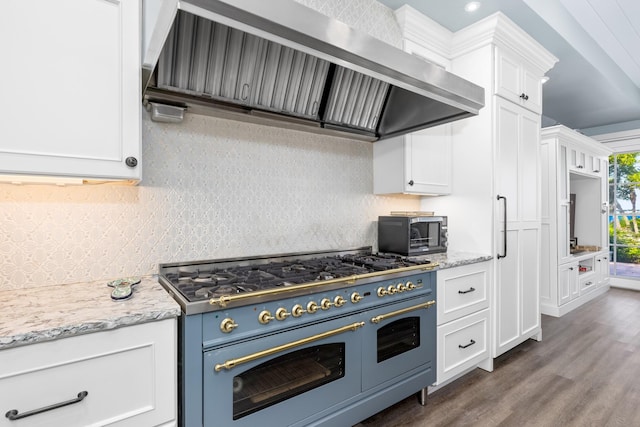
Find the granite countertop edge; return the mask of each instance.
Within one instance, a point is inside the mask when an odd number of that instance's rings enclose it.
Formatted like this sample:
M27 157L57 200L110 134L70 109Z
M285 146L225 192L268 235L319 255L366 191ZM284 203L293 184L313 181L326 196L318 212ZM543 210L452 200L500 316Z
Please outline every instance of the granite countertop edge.
M115 301L110 298L111 288L107 286L108 280L41 287L35 288L0 291L0 296L4 306L0 314L0 350L96 332L178 317L181 313L180 307L158 282L156 276L145 276L135 287L132 297L126 300Z
M435 254L425 255L424 257L428 259L432 262L437 262L439 265L438 270L457 267L491 260L493 256L485 254L451 250L446 251L448 252Z

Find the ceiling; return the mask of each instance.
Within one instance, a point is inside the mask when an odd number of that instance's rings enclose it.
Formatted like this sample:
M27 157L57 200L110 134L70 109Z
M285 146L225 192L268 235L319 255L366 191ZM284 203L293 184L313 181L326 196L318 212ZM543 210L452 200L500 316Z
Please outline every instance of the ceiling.
M543 127L559 123L591 135L640 128L640 0L480 0L480 9L470 13L463 9L468 0L377 0L392 9L408 4L444 27L454 32L498 11L502 12L560 60L547 74L551 79L543 86Z

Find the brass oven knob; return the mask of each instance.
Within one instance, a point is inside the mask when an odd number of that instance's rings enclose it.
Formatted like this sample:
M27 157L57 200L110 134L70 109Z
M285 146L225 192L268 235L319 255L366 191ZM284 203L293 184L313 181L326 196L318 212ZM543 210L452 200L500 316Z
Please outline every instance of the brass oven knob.
M333 304L329 298L323 298L320 303L320 306L322 310L328 310Z
M406 285L408 290L411 290L416 289L416 285L409 281L408 281Z
M346 302L346 300L341 296L336 296L334 299L334 305L335 307L339 307L343 306Z
M307 311L303 309L303 307L299 304L297 304L292 307L291 315L292 313L293 317L298 317L302 316L302 314L307 312Z
M351 302L355 304L356 303L357 303L363 299L363 295L362 297L358 292L353 292L351 296Z
M221 323L220 326L220 330L224 333L229 333L235 329L239 325L235 323L233 319L229 318L225 318Z
M307 305L307 312L311 314L315 313L318 309L318 305L314 301L310 301Z
M267 324L272 320L274 320L274 318L268 310L263 310L259 315L258 317L259 323L263 324Z
M392 295L396 293L397 291L396 287L393 285L389 285L387 290L388 294L388 295Z
M276 310L275 317L276 319L281 321L284 320L291 315L285 308L281 307Z
M388 295L388 291L383 287L379 287L377 290L377 295L380 297L384 297L382 296Z
M402 283L398 283L396 287L397 291L397 292L401 293L407 290L407 287Z

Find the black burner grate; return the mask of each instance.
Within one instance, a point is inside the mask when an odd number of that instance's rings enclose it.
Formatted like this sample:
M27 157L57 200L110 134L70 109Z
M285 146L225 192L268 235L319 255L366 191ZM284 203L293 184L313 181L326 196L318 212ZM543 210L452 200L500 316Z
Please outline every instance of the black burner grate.
M398 256L378 254L351 254L347 255L323 257L300 260L272 262L258 265L232 266L223 269L217 268L215 264L205 264L193 271L168 272L164 274L165 278L190 301L195 301L223 295L235 294L298 284L322 281L380 271L428 263L428 261L417 262Z

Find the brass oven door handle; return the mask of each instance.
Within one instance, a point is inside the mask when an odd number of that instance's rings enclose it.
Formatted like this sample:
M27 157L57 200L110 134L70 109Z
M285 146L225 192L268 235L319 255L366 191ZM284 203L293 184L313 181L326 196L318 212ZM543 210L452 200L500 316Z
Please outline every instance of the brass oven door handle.
M281 352L313 342L333 336L349 331L355 331L364 326L365 322L358 322L328 331L312 336L288 343L235 359L228 360L221 364L216 364L214 369L217 373L224 369L230 370L232 368L238 365L246 363Z
M389 318L395 317L409 312L421 309L427 309L436 303L435 299L427 302L396 311L376 316L370 319L372 323L377 324Z

